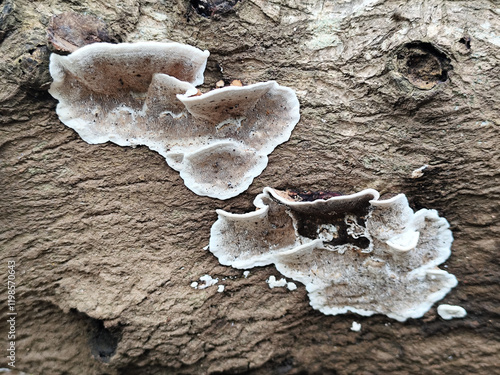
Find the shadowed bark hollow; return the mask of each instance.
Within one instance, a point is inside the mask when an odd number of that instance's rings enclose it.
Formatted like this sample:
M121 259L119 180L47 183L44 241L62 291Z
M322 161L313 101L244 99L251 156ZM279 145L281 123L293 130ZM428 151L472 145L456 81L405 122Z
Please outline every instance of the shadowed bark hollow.
M0 219L2 301L7 301L7 260L16 261L16 370L37 374L491 374L498 369L499 340L500 160L500 8L495 0L450 1L352 0L312 1L281 0L201 1L175 0L91 0L83 2L56 0L4 0L0 2L0 175L2 194ZM51 80L48 70L49 52L68 53L72 47L101 40L122 41L176 41L211 51L202 92L215 87L217 82L239 80L246 85L272 79L295 90L301 105L301 119L289 140L271 153L268 166L244 194L224 202L192 194L160 155L144 147L126 148L113 144L89 145L60 122L55 112L56 101L47 93ZM438 317L435 305L423 318L400 323L380 315L365 318L354 314L326 316L310 308L303 284L293 291L282 288L270 289L265 281L272 275L281 277L272 266L252 269L246 278L242 271L220 265L212 254L205 250L217 208L241 213L253 210L252 200L266 186L308 194L336 191L348 194L372 187L384 194L406 193L413 209L433 208L449 221L455 238L450 259L440 267L455 275L460 283L441 302L464 307L468 314L465 318L446 321ZM190 286L206 274L219 279L218 284L202 289ZM0 333L5 347L8 327L1 324ZM7 302L1 302L2 321L7 320ZM353 320L362 324L359 332L350 331ZM65 30L63 15L74 15ZM0 367L8 367L4 357Z

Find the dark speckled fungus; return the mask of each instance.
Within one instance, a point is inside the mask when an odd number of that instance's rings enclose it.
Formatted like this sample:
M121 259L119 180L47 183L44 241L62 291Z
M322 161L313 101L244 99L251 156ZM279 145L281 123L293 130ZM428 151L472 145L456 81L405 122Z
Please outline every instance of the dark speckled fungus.
M283 275L303 283L307 289L312 307L326 314L333 315L351 312L367 316L378 313L400 321L423 316L435 302L443 298L458 282L454 276L436 267L450 256L453 238L447 221L439 216L435 210L424 209L414 212L409 206L405 194L400 194L388 200L379 200L379 193L371 188L355 194L311 201L296 201L297 194L265 188L263 193L257 196L254 203L258 210L244 214L232 214L221 210L217 211L219 217L212 227L209 250L219 259L221 264L243 269L274 264Z
M50 72L54 80L49 92L60 101L56 110L62 122L76 131L87 143L96 144L110 141L122 146L145 145L161 154L172 168L179 171L187 187L197 194L222 199L231 198L246 190L251 183L267 166L268 156L277 145L287 141L299 119L299 104L294 91L272 81L242 87L230 86L199 95L195 86L203 83L203 73L209 53L190 46L174 43L143 42L134 44L117 44L98 43L83 47L67 56L51 55Z

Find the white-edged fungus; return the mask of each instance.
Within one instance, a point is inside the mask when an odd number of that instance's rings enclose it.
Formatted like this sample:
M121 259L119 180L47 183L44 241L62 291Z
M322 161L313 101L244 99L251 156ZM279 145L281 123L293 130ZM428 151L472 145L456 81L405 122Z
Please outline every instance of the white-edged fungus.
M243 272L244 279L245 278L247 278L249 276L250 272L250 271L247 270Z
M131 44L96 43L81 48L67 56L51 55L50 72L54 80L49 91L59 102L56 111L63 123L76 131L84 141L93 144L112 142L122 146L145 145L161 154L172 168L179 171L187 187L197 194L222 199L231 198L246 190L251 183L267 166L268 156L279 144L287 141L299 119L299 103L293 90L279 85L274 81L243 86L228 86L199 95L196 86L203 83L203 74L209 53L191 46L174 43L143 42Z
M467 314L466 310L462 307L461 306L445 304L442 304L437 307L437 312L441 318L446 320L450 320L454 318L464 318Z
M355 194L311 201L298 201L288 192L265 188L263 193L257 196L254 203L258 210L244 214L233 214L217 209L218 219L211 228L210 250L218 259L221 264L243 269L274 264L281 274L305 285L312 307L326 314L333 315L351 312L366 316L379 313L400 321L423 316L435 302L443 298L457 283L456 277L436 267L450 257L453 238L447 221L434 210L423 209L415 212L410 208L405 195L401 194L386 200L379 200L379 193L371 188Z
M221 293L224 292L225 286L223 285L219 285L217 291L217 292Z
M291 291L295 290L297 289L297 285L295 283L291 282L287 282L287 289Z

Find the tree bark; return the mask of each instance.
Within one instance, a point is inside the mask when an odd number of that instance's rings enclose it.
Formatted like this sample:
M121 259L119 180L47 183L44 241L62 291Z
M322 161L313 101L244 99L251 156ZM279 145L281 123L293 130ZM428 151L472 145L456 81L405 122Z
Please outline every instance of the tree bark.
M0 157L2 191L0 280L7 286L7 260L16 261L16 370L44 374L443 374L493 373L498 368L500 295L499 249L500 145L500 8L495 0L452 1L350 0L322 1L273 0L211 1L90 0L86 2L5 0L0 3ZM163 158L145 147L123 148L113 144L89 145L60 122L55 112L56 101L46 92L50 83L48 29L52 15L68 11L100 17L117 40L128 42L152 40L183 42L211 52L202 90L214 89L216 81L239 79L245 84L274 80L295 90L301 104L301 119L288 142L278 147L270 156L268 166L245 193L226 201L199 197L185 187L178 173L168 167ZM311 308L303 285L294 291L268 287L265 279L278 273L273 266L252 269L246 278L241 271L220 265L212 254L205 250L217 208L240 213L253 210L252 200L266 185L280 189L326 190L353 193L369 187L384 193L406 193L413 208L433 208L449 221L455 238L450 259L442 267L457 277L460 283L441 302L465 307L467 318L443 321L433 308L422 318L401 323L380 315L365 318L354 314L326 316ZM205 274L218 278L225 291L218 294L216 285L202 290L189 286ZM1 321L7 320L7 289L2 286ZM7 345L7 325L1 324L2 345ZM353 320L362 324L361 332L350 331ZM411 172L427 164L420 177Z

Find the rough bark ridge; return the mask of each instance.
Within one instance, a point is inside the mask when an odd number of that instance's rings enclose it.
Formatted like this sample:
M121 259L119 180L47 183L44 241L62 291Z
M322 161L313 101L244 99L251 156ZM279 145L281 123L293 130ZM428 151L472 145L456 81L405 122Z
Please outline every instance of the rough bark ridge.
M31 373L50 374L328 374L448 374L493 373L498 362L499 267L500 105L500 9L496 1L389 0L271 1L94 0L83 3L59 0L4 0L0 2L0 151L2 196L1 231L2 285L6 284L6 259L17 260L17 368ZM297 91L301 104L301 119L289 141L270 154L269 166L244 195L224 202L193 195L159 155L144 148L122 148L112 144L90 146L57 120L54 101L49 95L47 30L52 15L69 10L101 17L118 41L171 40L210 50L205 89L222 80L240 79L245 84L272 79ZM269 289L265 281L274 271L273 266L252 270L247 279L237 270L219 265L215 257L204 250L217 207L236 213L252 210L252 201L265 185L283 189L329 190L350 193L371 187L385 193L406 193L414 208L433 208L450 221L455 238L452 256L444 267L458 278L459 284L442 302L464 306L469 315L463 320L442 321L434 308L422 319L399 323L383 316L365 318L353 315L325 316L310 307L303 286L292 292L282 288ZM218 278L226 291L217 294L217 288L193 289L190 284L206 273ZM349 331L353 320L363 324L360 332ZM421 177L411 171L428 164ZM0 337L6 337L6 326L2 323ZM1 304L2 317L6 316L6 303Z

